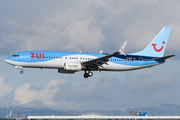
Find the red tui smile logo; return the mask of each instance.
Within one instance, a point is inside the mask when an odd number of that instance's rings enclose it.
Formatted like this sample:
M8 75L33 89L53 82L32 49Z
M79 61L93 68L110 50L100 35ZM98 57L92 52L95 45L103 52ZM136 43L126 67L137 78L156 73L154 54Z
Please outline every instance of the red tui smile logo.
M163 48L163 46L159 49L158 50L155 46L157 45L153 43L152 45L155 51L157 52L161 52ZM162 43L165 44L164 40Z
M124 49L125 48L121 48L122 52Z

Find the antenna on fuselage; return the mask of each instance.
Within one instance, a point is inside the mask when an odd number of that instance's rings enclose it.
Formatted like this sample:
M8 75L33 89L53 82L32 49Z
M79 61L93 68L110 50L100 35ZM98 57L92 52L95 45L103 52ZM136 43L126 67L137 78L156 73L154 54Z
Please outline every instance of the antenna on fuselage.
M98 53L102 54L103 52L103 50L102 50Z

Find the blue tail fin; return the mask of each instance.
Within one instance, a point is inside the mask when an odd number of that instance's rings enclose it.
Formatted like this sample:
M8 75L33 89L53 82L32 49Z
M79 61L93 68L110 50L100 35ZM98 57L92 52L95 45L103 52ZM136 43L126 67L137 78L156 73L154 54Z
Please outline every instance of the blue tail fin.
M164 27L161 31L152 41L145 49L139 52L133 53L129 55L137 55L146 56L159 57L163 57L167 43L169 36L171 28L172 27Z

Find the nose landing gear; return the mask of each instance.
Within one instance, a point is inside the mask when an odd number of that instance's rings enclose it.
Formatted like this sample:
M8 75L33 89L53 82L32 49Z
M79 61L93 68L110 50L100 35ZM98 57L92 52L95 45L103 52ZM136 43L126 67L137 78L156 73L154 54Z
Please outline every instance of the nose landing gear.
M19 66L15 66L15 68L21 69L20 73L23 74L24 73L23 68L24 67Z
M92 76L93 74L90 70L87 74L87 71L85 71L84 76L84 78L87 78Z
M22 68L20 72L22 75L24 72Z

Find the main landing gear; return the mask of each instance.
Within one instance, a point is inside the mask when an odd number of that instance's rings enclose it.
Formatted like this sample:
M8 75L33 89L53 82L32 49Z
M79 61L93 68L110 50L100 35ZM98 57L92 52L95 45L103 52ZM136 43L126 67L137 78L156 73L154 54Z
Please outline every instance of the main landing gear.
M87 71L85 71L84 76L84 78L87 78L92 76L94 74L90 71L89 70L87 74Z

